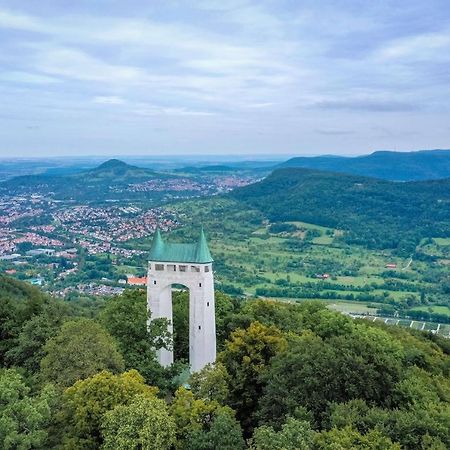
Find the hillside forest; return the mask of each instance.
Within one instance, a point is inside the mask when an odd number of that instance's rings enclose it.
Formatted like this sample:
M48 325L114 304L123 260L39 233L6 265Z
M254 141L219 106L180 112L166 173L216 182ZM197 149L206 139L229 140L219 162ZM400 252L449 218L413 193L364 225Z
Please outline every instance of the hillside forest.
M22 282L1 276L0 281L0 362L0 446L5 449L216 449L290 450L299 449L330 450L372 449L443 450L450 447L450 342L437 335L350 318L330 310L318 302L289 303L255 299L236 300L217 291L216 296L218 355L216 364L190 376L186 370L188 350L188 311L187 292L174 291L174 340L165 331L167 323L154 321L148 330L144 290L128 289L121 295L94 302L57 300ZM173 346L176 358L174 365L164 370L155 360L155 349Z

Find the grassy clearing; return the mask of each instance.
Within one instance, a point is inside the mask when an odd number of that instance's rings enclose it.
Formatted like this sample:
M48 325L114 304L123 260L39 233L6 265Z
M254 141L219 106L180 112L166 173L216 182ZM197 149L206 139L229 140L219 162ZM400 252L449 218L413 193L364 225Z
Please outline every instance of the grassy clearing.
M312 239L313 244L320 245L330 245L332 244L334 240L333 237L325 235L314 238L313 241Z
M362 302L337 301L336 301L328 304L328 307L333 310L341 312L359 314L376 314L377 308L370 307L366 304Z
M433 238L433 240L437 245L442 246L450 246L450 237L446 238Z
M293 222L288 222L286 223L292 224L298 227L299 228L310 229L314 229L320 231L324 233L329 232L331 232L335 231L331 228L325 227L318 225L313 224L299 221L291 221Z
M411 310L428 312L441 314L450 316L450 308L446 306L419 306L412 308L413 309Z

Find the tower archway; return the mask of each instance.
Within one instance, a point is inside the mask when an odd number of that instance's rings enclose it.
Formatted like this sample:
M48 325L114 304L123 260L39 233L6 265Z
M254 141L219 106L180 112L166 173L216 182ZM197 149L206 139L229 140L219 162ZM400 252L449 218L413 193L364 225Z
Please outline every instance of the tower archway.
M168 243L164 242L158 229L154 237L150 253L148 271L147 304L151 319L165 318L170 322L169 331L173 333L172 285L179 284L187 287L189 291L189 360L191 371L196 372L202 369L206 364L214 362L216 358L215 305L214 296L214 283L212 267L213 260L209 251L204 234L202 229L198 242L191 244ZM173 351L163 348L157 351L158 360L162 366L167 366L173 363Z

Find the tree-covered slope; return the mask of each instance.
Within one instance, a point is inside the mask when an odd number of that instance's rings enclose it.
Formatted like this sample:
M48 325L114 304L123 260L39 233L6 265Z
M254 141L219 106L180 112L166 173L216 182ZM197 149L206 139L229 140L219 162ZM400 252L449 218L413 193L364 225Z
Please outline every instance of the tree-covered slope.
M259 209L273 222L284 221L302 221L343 230L345 240L350 243L362 244L372 248L397 248L407 251L412 251L417 243L424 237L444 237L450 235L450 179L401 183L350 175L306 169L278 169L261 182L233 191L231 196L249 206Z
M8 299L13 301L16 303L23 301L35 301L41 303L46 297L42 291L34 286L27 283L22 282L13 278L4 276L0 274L0 299Z
M189 353L189 329L188 292L174 293L175 364L164 369L157 363L154 350L167 345L167 322L147 322L145 290L130 289L101 303L99 312L91 300L75 309L73 303L50 298L21 315L17 315L17 304L34 304L35 290L20 282L0 278L8 294L0 300L2 318L14 318L12 327L8 325L9 335L0 341L3 351L0 360L0 448L45 450L67 448L84 450L130 448L166 450L245 450L316 450L347 449L386 450L447 449L450 444L449 428L450 417L449 340L429 333L362 320L358 321L332 311L319 302L292 303L250 299L236 300L216 292L217 362L190 376L188 390L181 386Z
M281 164L277 167L297 167L323 170L367 176L396 181L405 181L439 179L450 177L450 150L423 150L425 151L408 152L378 151L368 155L353 157L321 156L315 157L295 157Z
M70 178L78 180L91 181L95 181L99 182L104 181L111 181L117 183L121 182L128 183L134 183L156 178L156 179L167 178L167 175L158 173L150 169L137 167L116 159L112 159L103 163L99 166L88 171L77 174L71 175Z

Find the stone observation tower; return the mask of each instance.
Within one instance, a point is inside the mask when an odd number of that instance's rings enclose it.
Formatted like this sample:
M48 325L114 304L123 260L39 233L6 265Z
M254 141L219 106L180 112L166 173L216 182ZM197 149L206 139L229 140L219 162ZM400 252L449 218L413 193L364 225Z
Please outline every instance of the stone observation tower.
M172 318L172 284L178 284L189 288L189 355L191 372L196 372L200 370L206 365L215 361L216 357L216 341L215 318L214 284L212 266L213 261L202 228L198 241L194 243L167 243L162 238L158 228L154 236L150 252L148 271L147 306L151 314L151 319L164 318L170 320L169 331L173 333ZM161 365L168 366L173 362L173 352L163 348L158 351L158 360Z

